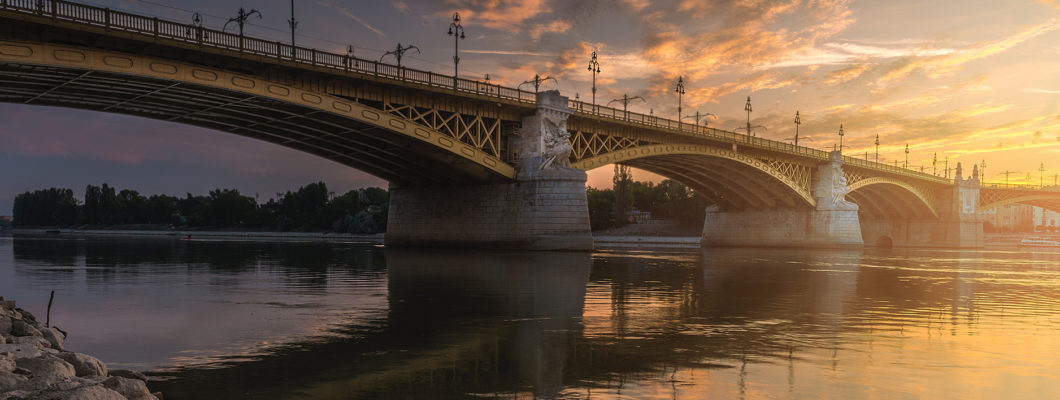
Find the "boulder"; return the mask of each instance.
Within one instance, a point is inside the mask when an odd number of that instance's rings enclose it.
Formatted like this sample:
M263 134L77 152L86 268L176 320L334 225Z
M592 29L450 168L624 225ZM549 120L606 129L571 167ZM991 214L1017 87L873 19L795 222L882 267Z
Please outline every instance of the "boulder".
M25 321L15 320L13 323L11 332L14 336L18 337L25 336L43 336L41 332Z
M0 398L8 399L6 398L4 393L12 390L28 380L26 376L18 374L8 371L9 372L0 371Z
M37 336L22 336L18 337L12 337L12 344L31 344L35 346L47 348L51 345L45 338Z
M15 355L7 353L7 354L0 355L0 373L8 372L12 372L16 368L15 361Z
M118 376L113 376L103 381L103 386L119 393L126 398L130 400L157 400L155 396L151 394L146 385L143 381L135 379L130 379Z
M81 386L67 390L50 390L34 394L28 397L37 400L127 400L121 394L97 384L93 385L87 385Z
M42 349L35 345L31 344L0 344L0 357L6 353L12 354L16 358L28 358L37 357L42 354Z
M112 369L107 373L111 376L116 376L130 379L134 379L143 381L147 382L147 376L139 372L129 370L121 369Z
M13 320L11 317L4 315L6 316L0 316L0 335L10 334L11 330L13 326Z
M27 370L32 376L34 380L45 378L52 381L68 380L76 375L75 367L64 360L48 355L31 358L19 358L15 361L16 367Z
M35 323L36 323L36 319L34 315L28 311L25 310L20 308L16 308L15 311L20 313L21 315L21 319L22 319L28 322Z
M82 377L87 376L107 376L108 374L106 365L101 361L93 357L86 354L69 352L62 352L57 356L69 363L75 368L76 376Z
M65 335L63 335L61 331L54 327L50 327L52 328L47 328L41 331L44 339L46 339L52 349L64 351L64 343Z
M5 310L11 311L15 310L16 306L16 302L13 300L4 300L0 297L0 308L4 309Z

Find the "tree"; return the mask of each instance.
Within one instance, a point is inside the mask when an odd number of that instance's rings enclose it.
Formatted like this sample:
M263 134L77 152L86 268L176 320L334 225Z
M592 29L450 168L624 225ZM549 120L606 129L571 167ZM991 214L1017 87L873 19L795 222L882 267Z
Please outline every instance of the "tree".
M614 210L614 219L616 226L622 226L628 223L632 211L631 207L633 203L633 194L632 189L633 183L629 167L619 164L615 164L613 183L615 212Z

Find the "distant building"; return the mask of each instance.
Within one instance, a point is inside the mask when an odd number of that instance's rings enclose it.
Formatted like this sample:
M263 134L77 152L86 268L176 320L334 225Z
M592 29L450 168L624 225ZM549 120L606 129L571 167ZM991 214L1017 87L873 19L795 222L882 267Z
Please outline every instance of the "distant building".
M1033 218L1036 229L1040 231L1057 229L1060 225L1060 212L1052 211L1037 207L1034 207L1034 216Z
M983 212L985 222L997 230L1023 232L1029 232L1033 231L1036 225L1035 220L1035 207L1022 204L1011 204L990 209Z

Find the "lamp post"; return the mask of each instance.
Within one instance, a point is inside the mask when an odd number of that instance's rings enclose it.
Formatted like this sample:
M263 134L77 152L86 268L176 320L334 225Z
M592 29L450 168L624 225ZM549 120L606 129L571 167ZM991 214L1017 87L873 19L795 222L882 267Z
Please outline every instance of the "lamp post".
M843 126L841 123L838 134L840 140L839 145L839 149L840 153L842 153L843 147L843 141L844 131Z
M944 157L944 164L945 178L949 179L949 172L950 170L948 164L948 155Z
M679 76L676 86L675 91L678 95L679 102L678 107L678 113L679 131L681 126L682 101L682 97L685 92L685 85L683 81L683 77Z
M541 84L548 80L552 80L554 83L558 83L558 81L550 76L542 77L536 73L534 79L523 82L517 87L521 89L522 85L533 84L535 90L535 94L539 93L539 88Z
M880 143L878 134L876 134L875 143L875 162L879 164L879 147Z
M797 149L798 146L799 136L799 127L801 124L801 119L799 111L797 111L795 116L794 121L796 128L794 139L794 145Z
M416 50L418 55L421 51L415 46L410 44L404 48L399 42L394 50L389 52L384 53L380 58L380 63L388 55L392 56L396 59L398 68L402 67L401 66L401 61L404 53L412 49Z
M937 152L935 153L933 153L933 159L932 163L933 169L933 175L937 176Z
M909 152L909 147L908 143L906 143L905 150L905 159L904 168L908 169L908 157L910 150Z
M1040 175L1040 189L1044 188L1044 173L1045 169L1044 167L1044 163L1042 163L1039 169Z
M186 30L187 35L195 38L199 43L208 36L204 33L204 29L201 14L197 12L193 14L193 22Z
M745 104L745 111L747 111L747 121L746 125L747 133L748 136L751 136L752 134L751 126L749 121L749 117L752 110L752 107L749 95Z
M1005 175L1005 185L1007 186L1009 182L1009 175L1013 173L1015 173L1015 171L1009 171L1007 170L1002 173L1003 174Z
M600 66L598 60L597 51L592 51L591 58L588 64L588 69L592 74L592 103L595 110L595 97L597 92L596 81L596 76L600 71Z
M709 113L702 114L702 119L701 116L701 112L697 110L694 117L692 116L687 116L683 118L694 118L694 128L693 132L696 133L698 130L698 126L702 121L707 119L707 117L713 116L717 117L713 114Z
M243 36L244 26L247 20L252 16L256 14L261 20L262 16L261 13L255 9L248 11L241 7L238 11L237 16L229 19L224 26L222 30L226 29L229 23L235 22L239 28L239 34L241 37Z
M987 163L986 165L985 159L981 159L980 170L980 174L982 177L982 182L985 183L986 171Z
M623 106L624 118L628 118L628 104L635 100L639 100L643 102L647 102L643 97L637 96L630 97L626 94L623 94L623 98L619 99L613 99L607 103L608 107L609 105L615 102L621 102Z
M453 19L449 26L448 35L453 36L454 40L454 54L453 58L454 62L454 89L456 86L456 82L458 75L458 65L460 59L458 53L458 45L460 40L465 39L464 29L461 23L459 13L453 13Z
M295 19L294 12L294 0L291 0L291 17L288 21L291 29L292 47L292 58L296 57L295 56L295 31L298 24L297 20Z

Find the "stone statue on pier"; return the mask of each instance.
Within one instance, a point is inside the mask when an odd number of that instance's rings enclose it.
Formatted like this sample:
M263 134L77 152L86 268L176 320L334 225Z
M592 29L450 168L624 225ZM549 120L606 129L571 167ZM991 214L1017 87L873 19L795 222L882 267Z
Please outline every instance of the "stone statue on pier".
M814 191L817 202L817 210L857 210L857 205L845 199L845 196L850 192L847 178L846 178L842 168L843 162L839 151L831 152L830 162L822 165L818 168L817 179L817 183Z
M577 172L571 166L569 158L573 150L570 140L571 136L567 129L567 118L574 112L568 106L568 99L560 95L558 91L543 91L537 95L537 109L535 114L523 118L522 125L517 134L512 136L510 144L517 167L517 179L530 179L536 176L562 174L568 172Z

